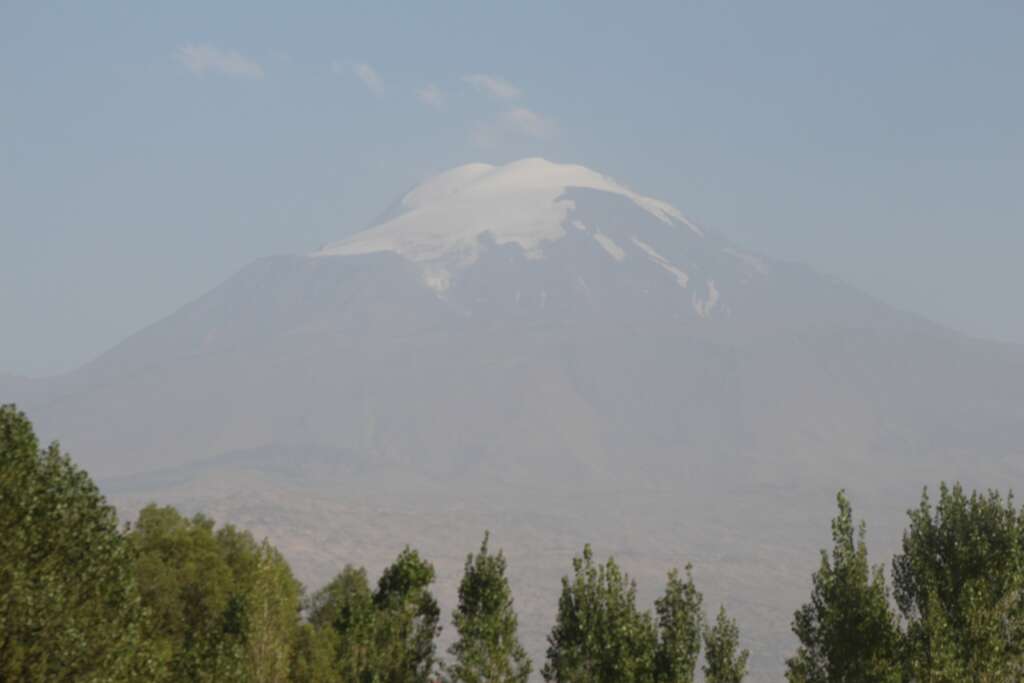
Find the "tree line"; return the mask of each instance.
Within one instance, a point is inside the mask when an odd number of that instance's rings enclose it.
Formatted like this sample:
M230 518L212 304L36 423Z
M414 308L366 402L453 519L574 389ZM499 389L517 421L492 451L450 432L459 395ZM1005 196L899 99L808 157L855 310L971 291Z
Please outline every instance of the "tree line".
M55 443L42 449L26 416L8 404L0 414L0 681L90 681L389 683L526 683L535 669L521 643L505 557L491 549L489 536L467 557L452 622L457 637L444 658L436 651L442 616L433 594L434 567L414 549L406 547L373 583L364 569L348 565L323 588L308 595L273 545L229 524L218 527L206 516L185 517L172 507L148 506L125 528L90 478ZM869 564L865 525L855 522L849 500L840 492L831 550L823 550L808 602L795 613L792 628L800 644L785 666L789 683L995 683L1024 681L1024 512L998 493L972 493L943 485L934 506L925 492L918 507L911 510L900 553L892 560L891 589L882 566ZM611 558L599 563L586 545L564 578L541 676L547 681L571 683L689 683L701 672L708 683L738 683L746 677L748 656L735 621L721 608L709 619L689 568L668 573L664 591L649 611L637 605L635 582Z

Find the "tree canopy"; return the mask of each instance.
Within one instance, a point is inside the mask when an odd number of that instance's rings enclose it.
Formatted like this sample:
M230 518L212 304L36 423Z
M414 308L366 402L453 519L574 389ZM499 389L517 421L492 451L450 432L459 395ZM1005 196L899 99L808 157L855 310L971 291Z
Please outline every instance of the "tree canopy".
M747 673L747 663L750 651L739 647L739 630L735 620L728 617L724 607L721 607L713 626L705 628L703 635L705 650L705 662L703 669L706 683L742 683Z
M1024 679L1024 513L1014 508L1012 494L1004 500L998 492L965 494L959 483L951 488L942 484L938 502L933 509L926 489L918 508L908 511L910 524L903 537L902 551L893 561L895 597L907 625L906 633L909 674L917 680L1007 681Z
M650 613L640 611L636 604L636 585L611 558L603 565L594 562L592 548L586 545L581 556L573 558L573 576L563 578L556 622L548 638L547 661L542 672L545 680L563 683L628 683L653 681L657 643L656 629Z
M307 611L310 628L303 631L300 644L308 659L299 666L318 680L369 683L428 683L437 666L436 639L440 632L440 610L429 588L434 579L434 568L416 552L407 546L381 575L376 590L372 590L365 570L349 565L308 601Z
M840 492L837 497L839 513L832 523L833 548L831 554L822 549L820 568L813 575L811 600L795 613L793 630L800 642L796 655L787 661L787 679L792 683L881 683L900 680L899 637L895 618L891 611L882 568L869 566L864 523L855 528L851 506L844 493Z
M479 553L468 555L458 593L459 601L453 616L453 623L459 637L448 650L455 662L445 668L451 683L526 683L533 666L518 638L518 620L514 610L511 590L506 575L506 563L503 553L491 554L488 547L489 534L485 534Z
M700 652L704 615L702 609L703 598L694 585L691 566L687 565L685 583L676 570L670 571L664 595L655 602L659 637L655 660L657 681L664 683L692 683Z
M250 534L229 525L215 531L214 521L200 514L188 519L173 508L150 505L143 509L127 536L135 550L135 570L143 602L150 614L148 637L159 653L169 680L280 681L287 676L299 625L301 588L281 554L267 542L258 543Z
M77 468L55 442L41 451L30 421L12 405L0 406L0 597L0 681L142 681L153 676L157 666L144 638L144 611L133 573L132 549L118 529L116 515L86 473Z
M118 683L132 681L298 683L432 683L440 673L451 683L526 683L533 667L521 643L504 552L491 553L487 533L478 551L467 556L452 621L457 635L445 664L439 660L440 609L432 591L435 567L407 545L372 586L366 570L349 564L307 600L283 555L268 541L197 513L189 518L170 506L146 505L134 524L119 530L116 514L86 473L77 468L56 443L41 449L29 420L12 405L0 406L0 681ZM893 559L893 607L882 566L870 565L864 523L856 524L845 492L838 493L830 550L822 550L809 601L795 613L792 625L800 645L786 664L789 683L1018 683L1024 679L1024 511L1015 508L1012 494L965 492L960 485L941 486L935 506L925 491L918 507L911 510L900 553ZM703 650L703 672L706 683L740 683L747 675L749 652L741 648L739 628L722 608L709 624L690 567L669 572L664 592L647 611L637 605L636 584L611 557L600 565L587 544L562 581L555 624L549 635L543 678L561 683L692 683Z

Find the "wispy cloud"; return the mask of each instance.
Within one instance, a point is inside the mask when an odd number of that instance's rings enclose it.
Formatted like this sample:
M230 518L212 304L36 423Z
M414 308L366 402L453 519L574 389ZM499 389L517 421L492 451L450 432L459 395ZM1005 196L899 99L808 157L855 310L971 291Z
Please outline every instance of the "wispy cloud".
M502 79L491 75L483 74L474 74L463 77L463 81L469 84L479 91L487 93L496 98L501 99L510 100L519 98L522 93L520 89L514 85Z
M184 66L197 75L203 75L209 72L234 77L260 79L264 76L263 67L258 63L234 50L223 50L211 45L196 45L188 44L177 48L176 57Z
M435 109L439 110L444 107L444 99L442 91L435 84L428 84L416 91L416 95L420 102Z
M506 127L527 137L540 138L550 137L556 131L553 121L526 108L520 107L504 113L499 119Z
M384 85L382 80L377 71L367 63L346 61L347 62L334 62L332 65L333 72L340 74L345 73L350 73L360 80L370 91L376 95L382 94L384 89Z
M482 147L493 147L500 144L525 139L540 140L552 138L557 134L557 127L554 121L522 106L502 113L493 121L479 124L473 129L472 138L475 143Z

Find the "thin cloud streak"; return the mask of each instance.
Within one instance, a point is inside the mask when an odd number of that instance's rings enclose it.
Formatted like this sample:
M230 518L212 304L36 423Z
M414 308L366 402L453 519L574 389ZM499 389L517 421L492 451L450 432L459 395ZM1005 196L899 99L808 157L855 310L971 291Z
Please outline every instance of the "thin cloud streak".
M472 132L471 137L474 143L481 147L487 148L522 139L543 140L552 138L557 134L558 130L554 121L524 107L520 107L502 113L494 120L488 123L481 123L476 125Z
M419 101L425 105L438 110L444 109L444 97L442 92L435 84L428 84L416 91L416 95Z
M504 126L525 136L540 139L547 138L554 134L555 130L554 124L551 120L536 113L524 107L520 107L504 113L499 119Z
M369 64L363 63L356 63L352 65L352 71L357 78L364 83L364 85L374 93L380 95L383 91L383 83L378 73Z
M176 49L176 59L194 74L201 76L209 72L231 77L255 79L262 79L264 75L263 67L255 61L233 50L223 50L211 45L199 45L187 44Z
M508 100L517 99L522 95L522 90L510 83L498 77L485 74L473 74L465 76L462 80L473 87L480 92L484 92L496 98Z

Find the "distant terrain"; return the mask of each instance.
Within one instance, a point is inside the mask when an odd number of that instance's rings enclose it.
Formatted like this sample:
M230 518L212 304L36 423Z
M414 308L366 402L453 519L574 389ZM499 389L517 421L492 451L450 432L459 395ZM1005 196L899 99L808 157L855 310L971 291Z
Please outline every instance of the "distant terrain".
M409 543L437 564L441 607L450 610L465 554L477 548L485 529L506 552L526 645L540 663L560 584L572 558L589 540L599 556L613 554L637 580L646 605L663 589L666 571L690 561L709 606L723 602L738 620L757 680L777 680L793 642L788 630L792 613L806 598L819 547L827 545L836 490L847 488L858 516L866 517L875 561L886 561L923 486L959 479L968 487L1022 489L1024 473L1024 348L969 338L889 306L811 269L751 253L664 203L643 196L589 169L529 159L499 167L476 163L441 174L406 194L371 229L307 255L275 256L251 264L214 289L70 374L40 381L0 377L0 400L16 402L30 415L43 439L57 438L102 485L127 520L150 499L202 512L271 537L309 588L319 587L347 562L365 565L374 575Z

